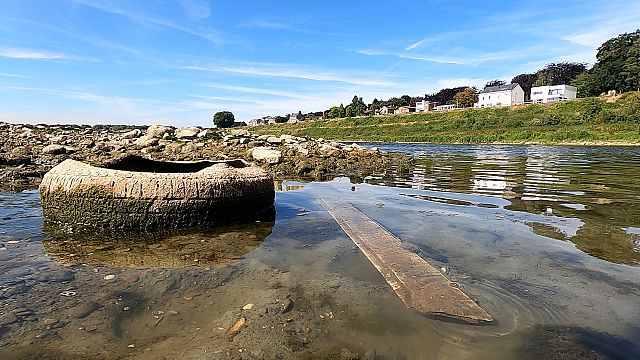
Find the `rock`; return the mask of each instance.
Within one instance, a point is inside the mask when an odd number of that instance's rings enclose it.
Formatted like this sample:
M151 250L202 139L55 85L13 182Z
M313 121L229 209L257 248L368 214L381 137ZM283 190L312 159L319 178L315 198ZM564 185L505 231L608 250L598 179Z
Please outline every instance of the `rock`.
M145 135L145 136L138 138L134 143L139 146L142 147L148 147L158 145L159 139L154 137L149 137L149 135Z
M239 332L246 322L246 318L242 317L228 330L227 334L233 337L234 336Z
M18 317L24 317L28 316L33 315L33 311L30 309L24 308L20 308L12 311L13 315L17 316Z
M104 276L104 280L111 280L115 279L115 275L111 274L106 275Z
M142 131L138 129L133 129L135 130L132 130L123 134L122 133L122 138L124 139L128 139L139 138L141 135L142 137Z
M250 303L245 305L244 305L242 309L243 310L252 310L254 306L254 304Z
M201 131L201 129L197 127L191 127L187 128L181 128L176 131L176 138L181 139L192 139L196 137Z
M278 164L282 159L282 153L278 150L266 147L256 147L251 150L251 156L256 160L260 161L264 161L270 164Z
M374 350L369 350L365 352L364 359L367 360L375 360L376 358L376 351Z
M44 319L43 324L46 326L50 326L55 324L58 323L58 320L53 318L46 318L48 319Z
M18 317L12 313L11 312L3 315L0 315L0 326L3 326L12 324L18 321Z
M235 136L239 136L246 137L250 136L250 134L248 130L242 129L232 129L231 131L230 129L230 134Z
M294 305L294 303L291 299L287 299L283 304L283 306L281 312L283 314L288 312L292 310Z
M197 134L197 138L202 138L206 137L209 133L209 130L206 129L201 131Z
M42 149L42 152L46 154L56 155L61 154L66 154L67 150L65 146L60 145L56 144L52 144L47 146Z
M342 348L340 351L340 356L342 360L355 360L359 359L359 355L351 352L350 350L346 348Z
M324 156L333 157L340 156L341 154L341 150L334 146L333 146L326 144L322 144L318 150L319 154Z
M269 136L266 140L267 143L274 144L282 144L283 142L283 140L281 138L273 136Z
M147 129L146 136L149 138L160 138L164 136L165 134L173 132L173 128L167 126L159 125L152 125Z
M102 305L94 301L90 301L82 304L74 308L70 311L70 316L74 318L84 318L91 314L102 307Z

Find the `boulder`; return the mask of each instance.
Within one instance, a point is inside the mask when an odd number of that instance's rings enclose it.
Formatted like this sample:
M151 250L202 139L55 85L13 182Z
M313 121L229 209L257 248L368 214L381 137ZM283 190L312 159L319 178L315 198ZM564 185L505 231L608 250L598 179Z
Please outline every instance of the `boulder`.
M159 140L158 138L152 137L151 138L148 134L139 138L134 142L135 144L141 147L145 147L154 146L158 144Z
M122 137L124 139L128 139L139 138L141 135L142 137L142 131L138 129L134 129L123 134Z
M270 164L278 164L282 159L282 153L278 150L266 147L256 147L251 150L251 155L253 159L260 161L264 161Z
M273 136L269 136L266 140L268 143L273 144L282 144L283 140L281 138Z
M246 137L250 136L250 134L248 130L242 129L232 129L231 131L230 129L230 134L236 136L241 136Z
M199 135L201 131L201 129L197 127L190 127L186 128L181 128L176 131L176 138L181 139L192 139Z
M52 144L47 146L42 149L42 152L46 154L56 155L61 154L66 154L68 149L64 146L56 144Z
M166 134L169 133L173 132L173 128L167 126L159 125L152 125L147 129L146 136L150 138L160 138Z

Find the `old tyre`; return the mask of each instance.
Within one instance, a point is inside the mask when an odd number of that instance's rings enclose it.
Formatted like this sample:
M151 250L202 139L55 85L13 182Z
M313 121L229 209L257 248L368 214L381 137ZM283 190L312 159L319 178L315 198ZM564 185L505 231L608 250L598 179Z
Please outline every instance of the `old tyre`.
M191 162L159 162L136 157L128 157L119 162L112 164L107 168L95 167L69 158L44 175L40 188L41 201L44 215L50 221L114 228L158 228L192 226L227 222L233 220L251 218L272 210L275 195L273 181L270 175L260 168L252 166L241 160L218 162L207 161Z

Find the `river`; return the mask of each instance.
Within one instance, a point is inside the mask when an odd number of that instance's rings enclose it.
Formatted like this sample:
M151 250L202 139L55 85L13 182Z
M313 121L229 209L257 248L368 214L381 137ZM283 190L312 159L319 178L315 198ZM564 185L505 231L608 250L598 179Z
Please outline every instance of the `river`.
M37 190L0 194L0 358L53 359L161 359L302 359L307 358L366 359L639 359L640 353L640 149L605 147L467 146L375 144L383 150L413 153L415 164L362 179L339 177L327 182L278 181L275 215L255 223L217 228L144 233L99 231L47 224L42 217ZM439 269L495 318L492 324L470 325L431 317L409 310L323 207L320 198L346 200L402 240L405 246Z

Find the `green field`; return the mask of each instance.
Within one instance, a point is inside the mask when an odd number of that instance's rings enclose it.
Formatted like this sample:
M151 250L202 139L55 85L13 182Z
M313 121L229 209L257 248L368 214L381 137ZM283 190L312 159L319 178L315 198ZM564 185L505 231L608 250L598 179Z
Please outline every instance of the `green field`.
M506 108L470 109L442 112L420 113L405 115L347 118L331 120L308 121L295 124L281 124L260 126L252 128L252 132L263 134L287 134L348 141L396 142L459 143L550 143L640 143L640 92L625 93L614 102L607 102L599 98L588 98L567 102L518 106Z

